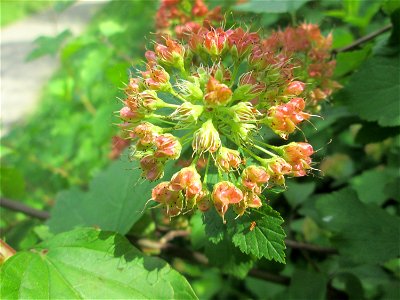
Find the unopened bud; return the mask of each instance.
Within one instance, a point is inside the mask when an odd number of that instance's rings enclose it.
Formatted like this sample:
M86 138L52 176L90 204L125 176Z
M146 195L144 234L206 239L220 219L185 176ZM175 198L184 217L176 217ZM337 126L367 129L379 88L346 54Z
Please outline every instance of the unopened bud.
M213 124L211 119L210 119L204 123L201 128L196 131L193 138L192 147L194 151L201 154L208 151L212 153L216 152L221 146L221 142L218 131L215 128Z

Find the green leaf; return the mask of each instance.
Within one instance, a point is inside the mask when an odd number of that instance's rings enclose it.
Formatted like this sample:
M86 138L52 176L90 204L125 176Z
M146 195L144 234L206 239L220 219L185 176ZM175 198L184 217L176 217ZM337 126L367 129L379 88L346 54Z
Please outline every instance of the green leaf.
M32 51L27 57L27 61L30 61L45 55L56 55L61 46L65 39L66 39L72 35L71 31L67 29L55 36L54 37L42 36L36 39L35 42L37 46L37 48Z
M355 262L384 262L392 258L399 256L400 252L398 238L400 235L400 218L389 214L375 205L368 205L359 201L355 192L350 189L344 189L337 192L320 196L316 203L316 207L320 218L320 225L333 232L332 242L338 247L340 253L352 258Z
M216 244L222 240L224 235L224 231L226 230L226 225L224 224L223 223L222 219L218 214L214 208L209 209L205 214L204 212L204 217L203 221L205 225L205 231L206 235L210 241Z
M14 199L20 199L24 196L25 192L25 181L22 173L18 169L10 167L2 166L0 168L0 192L2 196L7 197Z
M205 253L208 258L211 265L219 267L222 272L225 273L230 274L242 279L245 278L250 269L253 267L253 261L251 257L242 253L238 248L234 246L232 242L226 234L223 240L216 244L209 242L206 245L205 249Z
M367 122L363 123L361 128L357 133L355 140L358 143L366 144L371 143L375 143L380 142L384 140L389 137L397 135L400 131L400 127L383 127L379 126L376 122Z
M364 172L360 175L351 179L351 186L355 189L360 200L365 203L374 203L380 205L384 203L388 198L385 192L386 186L392 179L396 175L397 171L393 171L386 169L377 169L373 170L369 170Z
M337 77L343 76L357 69L363 63L370 53L372 48L367 46L360 50L358 50L338 53L336 57L336 66L334 74Z
M295 207L299 205L309 198L311 196L315 189L315 183L313 182L309 182L299 183L295 181L291 180L287 180L287 189L284 193L284 195L287 200L292 207Z
M180 299L197 299L192 289L184 277L174 270L165 262L157 258L145 256L135 248L123 237L117 234L84 228L60 234L28 251L19 252L8 260L2 268L1 277L1 299L58 299L62 298L75 299Z
M315 300L322 299L320 300L326 299L326 287L328 280L325 274L320 273L316 273L304 270L299 269L294 272L289 290L290 299L311 299Z
M289 0L250 0L248 2L234 6L234 10L258 13L281 13L294 12L310 0L295 0L297 1Z
M245 215L237 219L235 223L232 239L234 244L243 252L247 254L252 254L259 258L264 257L270 260L275 260L282 263L285 263L285 246L284 239L286 235L281 225L284 221L279 214L270 207L266 206L261 210L253 210L250 215ZM253 228L254 223L255 221L255 227Z
M70 230L79 226L97 226L104 230L111 230L122 234L126 234L132 226L141 216L145 208L145 204L150 198L151 189L156 184L141 180L140 173L140 169L132 170L133 166L127 161L126 157L122 157L119 161L114 162L110 167L101 173L90 183L88 192L84 192L75 188L59 193L56 200L56 203L51 212L51 218L48 222L51 231L57 233Z
M353 75L348 85L343 91L342 95L344 100L352 111L357 114L363 119L369 121L378 121L379 125L384 126L400 126L399 100L400 90L400 68L398 67L399 55L391 57L384 57L378 56L370 58L361 66L359 71Z

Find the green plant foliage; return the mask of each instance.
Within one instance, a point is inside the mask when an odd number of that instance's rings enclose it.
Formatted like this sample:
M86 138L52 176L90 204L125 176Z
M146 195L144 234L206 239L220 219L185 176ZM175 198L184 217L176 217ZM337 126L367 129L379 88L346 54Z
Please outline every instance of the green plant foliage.
M268 259L272 259L285 264L285 246L284 241L285 233L281 226L283 220L279 213L275 211L270 207L266 207L261 212L254 211L248 216L243 216L239 219L236 220L235 232L232 237L233 242L242 252L254 255L259 258L264 257ZM253 228L252 222L255 222L255 227Z
M251 0L247 2L236 6L235 9L239 11L253 12L256 13L281 13L294 12L310 0L300 0L296 1L286 0L266 0L262 1L258 0Z
M384 126L400 126L400 117L398 101L398 97L400 94L400 84L399 86L400 71L398 64L400 56L397 55L392 57L388 57L376 56L369 59L361 66L359 71L353 75L349 83L343 91L343 97L352 111L357 114L362 118L368 121L378 121L379 125Z
M196 295L184 277L183 277L162 260L145 256L135 248L123 237L117 234L93 229L79 229L57 235L29 251L23 251L8 260L1 270L1 299L41 299L45 298L56 299L62 298L77 299L126 299L130 298L197 299Z
M317 200L316 206L323 227L333 232L332 242L337 246L341 254L351 257L355 262L383 262L396 257L400 254L400 249L398 241L400 234L400 218L396 216L392 216L374 205L367 205L358 200L355 192L349 189L345 189L338 192L322 196Z
M52 232L57 233L70 230L78 226L95 226L105 230L109 230L117 232L121 234L126 234L133 225L141 216L145 209L146 203L150 197L151 188L155 185L147 182L143 182L140 175L141 171L137 167L132 171L133 165L128 162L126 156L125 158L115 162L104 171L96 176L89 186L88 191L81 191L75 188L60 193L56 200L56 204L51 212L51 218L48 223ZM96 209L96 214L92 214L94 206Z
M53 56L57 54L62 44L66 39L72 35L71 31L67 29L53 37L49 37L43 36L40 37L35 40L36 47L28 56L26 61L30 61L45 55L53 55Z
M301 270L296 270L293 275L291 283L289 290L290 299L319 299L321 300L326 299L326 286L328 279L324 274L309 271Z

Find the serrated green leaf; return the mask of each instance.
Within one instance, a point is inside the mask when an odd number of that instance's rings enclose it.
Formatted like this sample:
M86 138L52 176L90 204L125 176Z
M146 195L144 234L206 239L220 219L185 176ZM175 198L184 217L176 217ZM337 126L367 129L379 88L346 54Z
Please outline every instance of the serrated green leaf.
M369 59L361 66L359 71L353 75L348 85L343 91L342 95L345 102L353 112L357 114L363 119L369 121L378 121L379 125L384 126L400 126L400 109L399 105L400 85L400 80L399 55L391 57L376 56Z
M145 256L135 248L123 237L117 234L86 228L60 234L45 242L30 251L19 252L8 260L2 268L1 277L1 299L58 299L62 298L75 299L191 299L198 299L186 279L160 259Z
M400 249L398 241L400 234L400 218L395 216L390 215L384 210L379 208L375 205L368 205L363 203L357 199L356 192L348 188L340 191L318 197L316 206L321 226L333 232L332 242L338 247L340 253L352 258L355 262L383 262L400 255Z
M226 230L226 225L224 224L223 223L222 219L215 210L216 209L212 208L210 209L204 213L204 217L203 221L205 225L205 231L206 235L210 241L216 244L222 240L224 235L224 231Z
M242 216L236 220L232 237L233 243L243 252L247 254L252 254L259 258L264 257L270 260L275 260L282 263L285 263L285 246L284 239L286 235L281 225L284 222L279 213L275 211L270 207L266 205L262 210L256 211L252 211L251 214ZM254 223L255 221L255 227L253 228Z
M122 234L126 234L135 222L140 218L145 207L145 203L150 197L152 187L157 184L141 180L139 169L132 170L133 164L129 163L125 156L118 161L114 162L110 167L101 173L90 183L89 189L86 193L75 188L62 192L57 196L56 203L51 212L51 217L48 224L52 232L57 233L70 230L79 226L97 226L104 230L111 230Z

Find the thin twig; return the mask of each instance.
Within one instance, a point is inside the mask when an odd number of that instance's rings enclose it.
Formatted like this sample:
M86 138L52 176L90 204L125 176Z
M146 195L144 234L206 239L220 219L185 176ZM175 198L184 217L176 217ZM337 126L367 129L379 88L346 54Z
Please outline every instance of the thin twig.
M313 252L317 252L327 254L337 254L338 252L337 250L333 248L323 247L316 245L305 243L299 242L292 240L286 239L285 242L287 246L296 249L307 250Z
M49 218L50 214L46 211L38 210L30 207L20 202L15 201L4 198L0 198L0 206L17 212L20 212L26 215L36 218L44 220Z
M369 41L374 39L376 37L392 29L392 24L388 24L382 28L369 34L358 39L352 43L344 47L333 49L332 52L334 54L353 50L357 48L362 44Z

